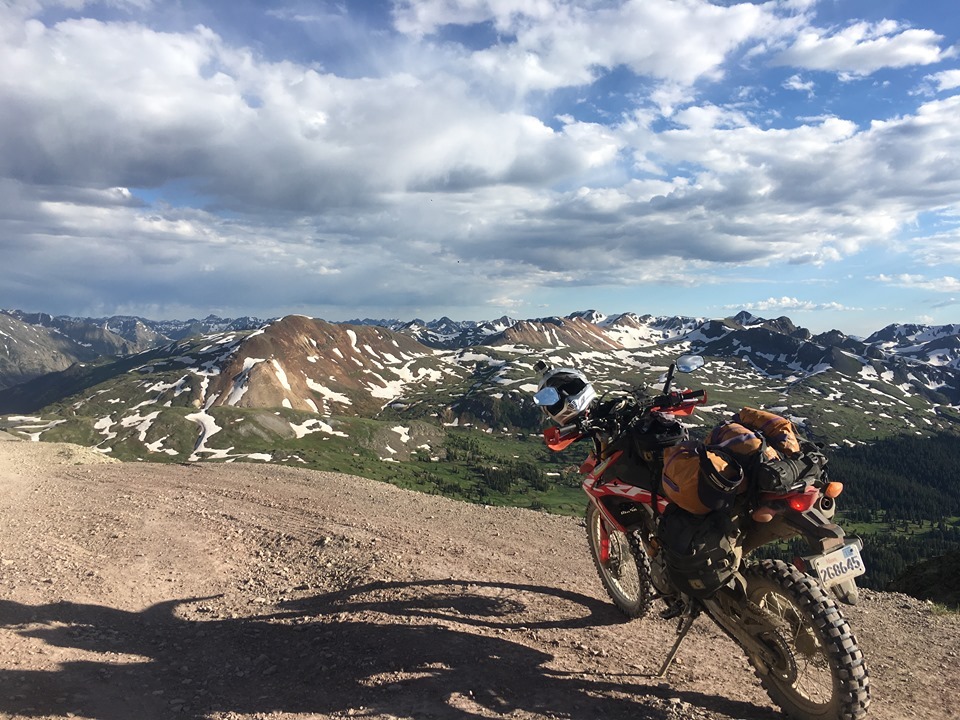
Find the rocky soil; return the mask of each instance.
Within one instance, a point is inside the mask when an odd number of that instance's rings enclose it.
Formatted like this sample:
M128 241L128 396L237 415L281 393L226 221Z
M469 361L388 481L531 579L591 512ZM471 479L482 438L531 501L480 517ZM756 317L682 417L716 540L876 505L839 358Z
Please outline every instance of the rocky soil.
M654 677L674 637L675 624L655 618L626 623L602 593L578 521L528 511L472 506L343 475L248 464L163 465L116 463L76 446L0 441L0 718L200 719L427 718L772 720L779 717L737 647L703 618L698 621L666 678ZM902 595L866 591L860 607L846 610L869 663L873 695L871 716L880 720L960 718L960 617Z

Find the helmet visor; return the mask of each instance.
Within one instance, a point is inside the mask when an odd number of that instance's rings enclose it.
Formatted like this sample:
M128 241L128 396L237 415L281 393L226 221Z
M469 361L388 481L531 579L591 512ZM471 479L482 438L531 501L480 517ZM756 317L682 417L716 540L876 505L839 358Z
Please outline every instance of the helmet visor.
M561 400L560 394L556 388L551 386L546 386L537 392L533 398L536 405L544 407L552 406Z

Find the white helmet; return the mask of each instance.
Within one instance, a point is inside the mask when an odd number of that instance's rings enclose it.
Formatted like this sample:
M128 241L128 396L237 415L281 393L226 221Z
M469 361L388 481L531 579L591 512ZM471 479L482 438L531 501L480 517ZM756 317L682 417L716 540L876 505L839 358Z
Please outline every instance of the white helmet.
M568 423L587 409L596 398L596 394L592 385L580 371L572 368L556 368L547 371L540 382L535 400L551 418L561 425ZM544 388L552 388L555 392L543 393Z

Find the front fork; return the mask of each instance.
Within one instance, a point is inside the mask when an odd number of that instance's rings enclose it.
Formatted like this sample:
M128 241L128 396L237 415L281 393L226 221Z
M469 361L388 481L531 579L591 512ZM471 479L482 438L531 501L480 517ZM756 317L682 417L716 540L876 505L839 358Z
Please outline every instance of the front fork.
M588 502L594 506L597 512L598 518L598 528L599 538L598 549L599 555L598 559L601 564L608 567L611 559L611 546L610 529L612 528L626 532L625 528L621 529L610 516L609 512L600 501L588 492ZM586 491L586 484L584 487Z
M610 536L607 527L607 522L602 513L598 517L599 529L599 562L605 566L609 565L610 557Z

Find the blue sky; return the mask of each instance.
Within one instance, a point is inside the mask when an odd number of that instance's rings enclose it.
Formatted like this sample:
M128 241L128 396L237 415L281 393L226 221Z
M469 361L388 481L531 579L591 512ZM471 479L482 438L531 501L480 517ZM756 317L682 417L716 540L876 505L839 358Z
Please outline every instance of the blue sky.
M152 318L303 314L334 320L362 317L478 319L566 314L579 310L721 317L745 309L766 317L785 315L809 329L865 334L894 322L960 322L960 17L953 0L773 0L769 2L489 0L337 2L6 0L0 14L0 307L74 315L134 314Z

